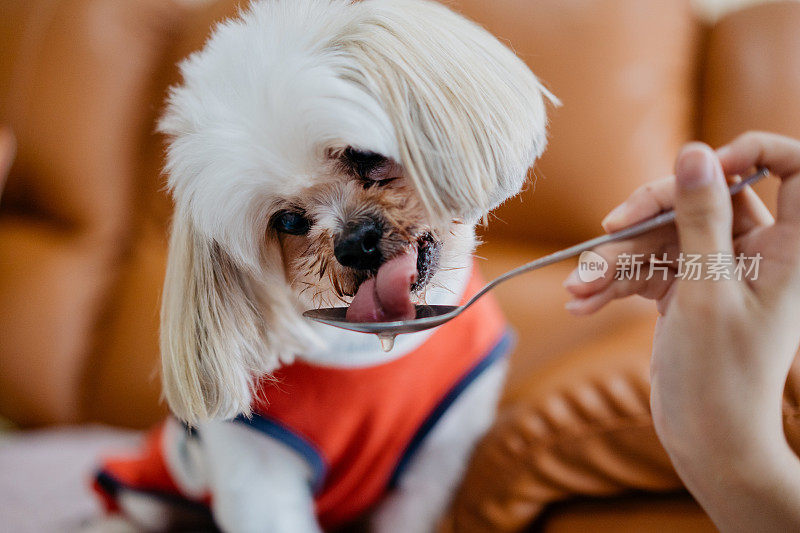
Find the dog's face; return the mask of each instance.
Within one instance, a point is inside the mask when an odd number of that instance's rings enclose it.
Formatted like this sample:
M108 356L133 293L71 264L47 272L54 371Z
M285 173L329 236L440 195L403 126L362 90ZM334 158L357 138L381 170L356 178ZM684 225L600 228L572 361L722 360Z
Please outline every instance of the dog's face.
M307 188L297 197L276 199L269 221L267 239L278 238L287 281L304 307L323 307L348 304L363 281L374 275L381 265L397 255L413 250L417 258L417 279L412 288L412 294L420 301L424 300L424 292L441 268L458 268L457 253L468 251L472 246L471 231L455 229L464 222L431 220L412 183L399 163L384 155L349 147L329 151L315 184Z
M162 360L165 395L176 415L189 421L248 412L253 379L309 349L318 336L300 314L306 308L348 304L360 286L387 261L410 250L417 253L417 277L412 294L420 301L430 286L448 287L448 272L467 266L474 244L474 226L494 207L520 190L527 171L545 147L544 88L522 62L486 31L438 4L422 0L255 0L248 11L216 28L205 47L182 63L183 84L173 88L159 128L169 136L166 171L176 206L162 309Z

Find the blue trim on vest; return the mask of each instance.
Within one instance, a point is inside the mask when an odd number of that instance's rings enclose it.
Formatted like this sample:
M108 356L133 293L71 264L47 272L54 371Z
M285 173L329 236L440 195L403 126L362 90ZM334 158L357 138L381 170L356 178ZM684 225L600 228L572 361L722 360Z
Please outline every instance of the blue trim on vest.
M470 384L495 362L505 357L511 350L515 342L515 335L508 329L497 343L483 359L479 361L457 382L439 402L414 435L399 460L389 480L389 487L394 488L413 457L429 433L447 410Z
M239 414L233 421L247 425L281 442L299 454L304 458L312 469L312 489L315 494L322 489L328 468L326 461L315 445L304 437L296 433L283 424L273 419L255 413L248 417Z
M208 506L204 503L191 500L180 494L175 494L150 488L140 487L128 484L122 481L105 469L101 469L95 475L95 481L100 489L119 504L119 495L121 491L129 491L134 492L152 497L167 504L179 506L208 516L208 521L212 520L211 514Z

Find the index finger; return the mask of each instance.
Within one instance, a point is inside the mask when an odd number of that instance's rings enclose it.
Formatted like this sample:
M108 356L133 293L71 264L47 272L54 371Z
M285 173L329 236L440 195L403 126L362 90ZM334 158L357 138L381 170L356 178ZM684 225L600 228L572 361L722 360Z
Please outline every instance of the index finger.
M800 223L800 141L775 134L762 132L749 132L740 136L727 145L716 151L726 173L742 174L752 167L766 167L775 175L783 179L778 194L777 217L779 221L788 221Z
M726 174L743 174L753 167L766 167L775 175L782 178L790 178L800 172L800 141L788 137L766 132L748 132L741 135L729 144L718 149L717 154Z
M673 208L675 195L675 177L672 176L645 184L637 189L631 196L611 212L602 222L603 229L609 234L657 215L658 214ZM753 190L748 187L732 198L734 209L734 218L733 235L738 236L749 231L758 226L772 225L773 220L769 211Z

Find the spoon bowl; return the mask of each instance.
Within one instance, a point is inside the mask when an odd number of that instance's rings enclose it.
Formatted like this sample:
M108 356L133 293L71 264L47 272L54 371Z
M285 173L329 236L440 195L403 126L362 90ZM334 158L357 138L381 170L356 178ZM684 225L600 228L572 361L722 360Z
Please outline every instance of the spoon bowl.
M350 322L346 318L347 307L338 307L317 309L304 312L303 316L324 324L352 331L382 335L388 334L392 336L404 333L411 333L426 330L440 325L454 317L456 313L451 317L450 315L459 310L460 306L436 305L416 305L416 315L414 319L382 322Z
M456 317L480 298L501 283L516 276L577 256L600 245L632 238L673 223L675 219L675 210L671 210L616 232L601 236L553 253L511 270L491 281L462 306L431 305L416 305L416 317L412 319L383 322L349 322L346 317L347 307L322 308L304 312L303 316L321 323L347 330L378 335L381 339L384 349L391 347L394 337L399 334L418 332L439 326ZM765 168L761 168L754 174L743 180L729 186L730 196L734 195L763 178L770 172Z

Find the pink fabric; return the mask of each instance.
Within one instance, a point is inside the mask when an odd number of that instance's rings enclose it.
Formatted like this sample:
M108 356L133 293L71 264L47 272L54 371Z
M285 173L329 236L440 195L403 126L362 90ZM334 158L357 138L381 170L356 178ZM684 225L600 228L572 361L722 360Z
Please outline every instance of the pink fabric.
M0 434L0 530L21 533L73 532L81 530L102 515L97 499L90 490L91 481L100 456L115 450L126 451L139 445L141 433L94 426L86 426Z

